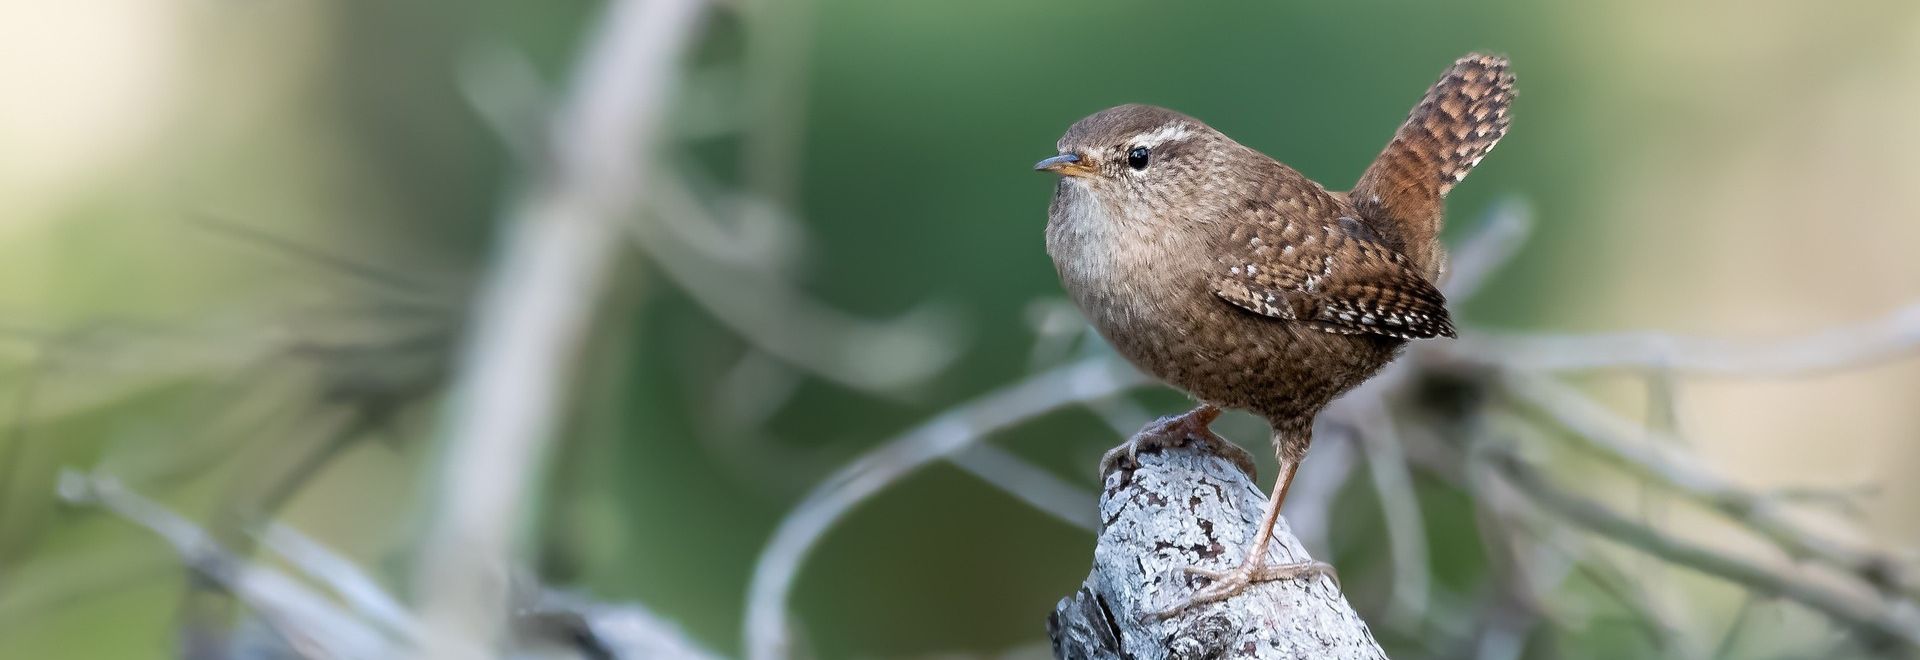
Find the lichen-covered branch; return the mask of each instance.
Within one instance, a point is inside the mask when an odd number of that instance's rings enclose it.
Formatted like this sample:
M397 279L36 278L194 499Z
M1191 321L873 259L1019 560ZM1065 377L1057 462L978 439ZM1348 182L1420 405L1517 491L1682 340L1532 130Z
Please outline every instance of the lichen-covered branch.
M1386 657L1366 625L1351 608L1333 577L1262 583L1226 601L1195 607L1163 621L1148 615L1179 603L1206 582L1183 571L1188 566L1224 571L1238 565L1259 524L1266 497L1241 467L1245 453L1231 445L1192 442L1180 447L1141 453L1135 466L1124 465L1107 473L1100 501L1101 526L1091 573L1078 591L1061 600L1048 622L1056 658L1158 658L1367 659ZM1311 559L1283 521L1275 529L1270 561L1287 564Z

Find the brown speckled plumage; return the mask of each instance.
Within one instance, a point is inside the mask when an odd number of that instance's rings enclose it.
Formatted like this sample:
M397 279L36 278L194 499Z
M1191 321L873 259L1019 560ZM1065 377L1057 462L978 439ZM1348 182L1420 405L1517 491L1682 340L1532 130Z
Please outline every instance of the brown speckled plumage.
M1363 216L1377 220L1374 224L1382 229L1385 242L1406 254L1428 278L1436 278L1444 268L1444 255L1435 239L1442 226L1442 199L1504 136L1510 121L1508 110L1514 94L1514 80L1505 58L1475 54L1457 60L1428 91L1387 146L1357 182L1349 196Z
M1039 168L1062 174L1050 210L1046 245L1069 296L1117 351L1145 371L1211 405L1251 410L1270 421L1283 467L1272 504L1276 512L1295 467L1309 445L1312 419L1332 399L1365 380L1394 358L1407 340L1454 335L1444 299L1435 286L1445 258L1437 240L1443 198L1506 132L1513 79L1501 58L1473 55L1459 60L1422 100L1352 193L1332 193L1298 172L1179 112L1134 104L1109 109L1076 122L1057 143L1060 155L1042 162Z

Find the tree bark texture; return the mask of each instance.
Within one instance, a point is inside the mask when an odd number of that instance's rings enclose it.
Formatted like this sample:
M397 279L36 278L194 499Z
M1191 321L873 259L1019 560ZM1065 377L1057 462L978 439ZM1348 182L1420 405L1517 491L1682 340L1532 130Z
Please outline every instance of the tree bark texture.
M1267 497L1255 483L1247 452L1214 437L1173 447L1142 450L1135 461L1122 461L1105 475L1100 504L1101 524L1091 573L1077 592L1061 600L1047 622L1055 657L1077 659L1125 658L1139 660L1216 658L1303 659L1377 659L1386 657L1364 622L1349 605L1334 578L1325 576L1257 584L1227 600L1194 607L1161 621L1150 614L1171 607L1207 584L1206 578L1186 574L1186 566L1226 571L1239 565L1256 532ZM1276 527L1269 560L1276 564L1311 560L1282 520Z

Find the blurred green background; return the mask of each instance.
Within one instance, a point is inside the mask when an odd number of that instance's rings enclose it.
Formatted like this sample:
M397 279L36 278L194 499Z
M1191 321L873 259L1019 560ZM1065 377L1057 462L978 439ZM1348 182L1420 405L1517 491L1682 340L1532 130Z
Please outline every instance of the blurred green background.
M737 249L739 263L669 274L635 251L623 262L527 531L541 577L603 599L643 601L719 651L736 653L748 574L766 536L807 487L863 450L968 397L1036 370L1034 321L1061 298L1040 237L1053 182L1028 170L1072 120L1113 104L1147 101L1186 112L1340 190L1351 184L1441 68L1471 49L1509 54L1521 89L1511 136L1452 196L1450 236L1465 235L1500 200L1523 199L1538 221L1527 248L1458 314L1469 328L1596 330L1649 328L1723 336L1775 336L1872 316L1920 294L1919 197L1920 5L1909 2L1460 2L1224 3L806 0L719 10L707 24L676 100L666 160L730 226L704 238ZM406 565L444 358L409 341L442 339L492 252L502 204L516 191L534 114L562 83L595 2L158 0L136 3L5 3L0 16L0 402L0 657L170 657L185 578L165 546L122 520L57 501L58 469L98 467L200 520L216 523L261 507L284 470L337 445L336 457L286 504L283 519L392 578ZM1038 651L1046 612L1085 577L1093 538L943 463L889 489L838 526L805 566L791 607L803 640L822 658ZM1708 382L1680 390L1681 422L1701 453L1751 486L1877 483L1865 520L1882 542L1920 547L1917 422L1911 406L1920 368L1899 362L1871 370L1777 383ZM920 331L961 351L950 366L910 386L854 387L770 359L689 289L779 310L795 295L891 332ZM1091 490L1095 458L1118 439L1090 413L1070 410L995 437L992 442ZM1440 605L1486 587L1465 494L1422 483ZM1334 510L1326 555L1349 577L1385 565L1371 489L1350 483ZM1528 657L1639 657L1654 653L1634 625L1600 625L1531 639ZM1812 627L1787 623L1750 633L1785 653L1821 648ZM1374 626L1390 650L1421 658L1441 631ZM1738 600L1706 598L1686 634L1714 640ZM1349 593L1369 620L1386 606L1385 588L1359 579ZM1236 416L1220 428L1266 457L1256 421ZM1180 396L1152 387L1133 398L1157 415L1181 408Z

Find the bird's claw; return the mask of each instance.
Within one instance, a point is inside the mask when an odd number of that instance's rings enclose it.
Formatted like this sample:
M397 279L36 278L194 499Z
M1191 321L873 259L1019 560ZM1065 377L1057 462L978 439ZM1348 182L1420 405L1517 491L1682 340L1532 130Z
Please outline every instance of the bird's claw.
M1321 576L1331 577L1338 583L1337 573L1331 565L1321 561L1312 561L1282 564L1266 564L1257 560L1246 561L1232 570L1218 571L1194 567L1185 567L1184 572L1189 575L1207 578L1211 582L1178 605L1152 613L1151 619L1163 620L1174 617L1194 607L1224 600L1236 596L1254 584L1262 582L1303 579Z
M1210 431L1210 424L1221 415L1220 408L1207 404L1203 404L1183 414L1159 418L1128 439L1125 443L1107 451L1102 457L1099 466L1099 474L1103 476L1116 467L1123 465L1138 465L1138 455L1144 450L1180 446L1188 442L1203 442L1214 446L1217 452L1228 457L1252 475L1254 471L1251 459L1246 452Z

